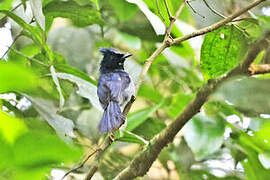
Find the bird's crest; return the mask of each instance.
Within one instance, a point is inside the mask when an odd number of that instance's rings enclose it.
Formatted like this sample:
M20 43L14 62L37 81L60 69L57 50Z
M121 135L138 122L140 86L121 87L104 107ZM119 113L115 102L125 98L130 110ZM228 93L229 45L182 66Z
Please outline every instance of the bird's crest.
M105 56L106 55L110 54L121 55L125 55L112 48L100 48L99 51L101 54Z

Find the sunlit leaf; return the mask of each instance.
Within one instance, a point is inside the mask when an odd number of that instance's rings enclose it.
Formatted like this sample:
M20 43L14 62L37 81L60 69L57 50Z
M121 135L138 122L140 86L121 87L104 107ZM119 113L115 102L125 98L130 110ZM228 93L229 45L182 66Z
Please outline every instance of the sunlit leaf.
M60 72L65 72L63 73L71 74L78 77L91 83L95 85L97 85L97 82L89 77L87 74L74 67L67 64L56 64L56 65L55 69L59 71Z
M0 111L0 135L2 135L4 140L9 143L14 143L14 142L18 137L27 132L27 128L23 121L4 112Z
M63 141L59 137L54 134L48 133L44 131L34 130L22 136L18 139L14 145L15 163L19 166L42 166L48 164L57 164L69 161L75 160L81 156L81 150L77 147L70 147Z
M252 150L248 148L245 148L245 150L248 154L248 158L242 161L241 163L243 166L245 170L246 178L248 180L254 180L269 179L270 177L270 171L265 169L261 164L258 158L258 154Z
M0 9L3 10L1 9L9 10L11 7L13 0L4 0L4 2L1 2L0 0ZM2 18L1 15L0 18Z
M201 56L200 61L201 65L201 69L205 79L206 80L217 77L227 72L235 66L243 59L244 51L247 47L245 37L241 31L240 31L232 25L228 25L219 29L206 34L204 41L201 48Z
M164 24L160 19L160 18L150 11L145 3L141 0L126 0L127 2L132 3L137 5L141 11L142 11L149 21L154 29L157 35L161 35L165 34L166 28Z
M28 92L35 89L37 86L37 77L28 69L15 65L15 64L0 62L0 93L9 92L11 91Z
M270 152L264 152L260 153L258 157L261 163L264 167L266 169L270 169Z

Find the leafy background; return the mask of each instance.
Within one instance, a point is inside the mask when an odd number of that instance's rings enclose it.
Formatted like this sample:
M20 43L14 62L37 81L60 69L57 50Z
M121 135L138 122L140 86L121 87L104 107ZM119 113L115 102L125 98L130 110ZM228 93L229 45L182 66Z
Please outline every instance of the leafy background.
M159 2L160 11L165 21L158 12L155 1L147 0L20 0L0 0L0 24L2 29L11 27L12 37L16 40L7 53L1 58L0 67L0 150L0 180L10 179L27 180L47 179L56 178L55 172L63 173L77 164L88 154L98 147L104 136L97 131L97 125L103 113L96 94L99 63L101 59L98 49L102 47L111 47L134 54L126 64L126 68L135 82L139 75L143 64L164 38L165 28L170 22L163 1ZM200 113L193 118L169 146L163 150L144 179L243 179L258 180L270 178L270 116L269 75L260 75L252 78L238 77L222 85L203 107ZM270 17L263 15L260 10L270 4L266 2L262 7L258 7L245 16L245 20L227 25L202 37L197 37L165 50L154 62L138 94L134 105L127 118L127 129L118 134L118 139L105 154L94 179L111 179L120 172L145 145L168 124L181 113L184 108L194 97L197 91L208 79L221 76L240 63L249 44L270 28ZM212 13L200 0L191 3L198 13L194 13L187 5L172 29L172 37L179 37L201 27L212 24L221 18ZM249 2L231 0L226 2L214 1L208 2L211 6L227 15L244 6ZM168 5L173 15L182 2L177 0L168 0ZM81 180L88 168L82 169L71 176ZM255 60L259 64L267 53L263 52ZM88 165L94 162L90 159Z

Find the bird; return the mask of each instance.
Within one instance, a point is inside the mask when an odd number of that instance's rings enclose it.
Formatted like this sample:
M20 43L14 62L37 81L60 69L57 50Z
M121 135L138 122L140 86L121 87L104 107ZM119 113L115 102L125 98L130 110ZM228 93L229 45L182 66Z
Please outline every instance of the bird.
M103 58L100 64L100 68L99 70L100 74L98 82L97 94L101 105L104 110L103 116L99 123L98 127L100 133L106 133L111 132L119 128L123 123L125 119L121 109L128 103L130 99L135 93L135 87L133 82L131 78L128 73L124 69L124 63L126 59L133 55L129 54L124 54L112 48L100 48L99 51L103 56Z

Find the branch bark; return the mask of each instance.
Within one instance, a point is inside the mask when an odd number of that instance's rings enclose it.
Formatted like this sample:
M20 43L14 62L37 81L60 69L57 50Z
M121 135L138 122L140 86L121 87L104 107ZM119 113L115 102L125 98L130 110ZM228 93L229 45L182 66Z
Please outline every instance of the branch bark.
M262 74L270 73L270 64L260 64L258 65L252 65L249 67L249 71L251 75L255 75Z
M215 90L218 86L220 84L229 78L240 73L249 75L248 70L249 67L247 65L253 62L258 54L269 45L266 38L270 37L270 33L267 33L264 38L255 43L251 46L252 48L248 51L247 55L242 64L235 68L229 73L225 76L218 79L210 79L198 92L195 98L188 104L184 110L170 125L151 141L151 145L149 146L136 157L127 168L122 171L114 180L126 180L133 179L136 177L145 175L153 163L156 159L163 148L167 146L168 143L172 142L172 141L176 135L193 116L199 112L203 104L207 101L209 97Z

